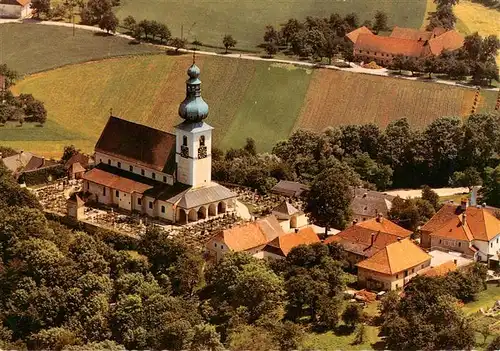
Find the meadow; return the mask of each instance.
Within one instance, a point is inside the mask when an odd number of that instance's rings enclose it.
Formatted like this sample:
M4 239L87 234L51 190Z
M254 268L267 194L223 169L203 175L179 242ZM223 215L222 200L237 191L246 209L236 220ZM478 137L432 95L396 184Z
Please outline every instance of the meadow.
M327 127L344 124L373 122L384 128L390 121L406 116L413 125L421 127L438 117L446 115L466 116L472 107L473 91L468 89L424 82L411 82L406 80L322 69L308 69L262 61L232 59L221 56L198 56L197 63L201 69L203 96L211 108L207 122L215 127L215 144L224 149L243 146L247 137L255 138L259 151L270 151L276 142L286 138L296 129L302 128L319 131ZM170 132L181 121L177 114L178 104L184 99L186 72L192 59L189 55L171 56L163 54L117 58L72 65L28 76L13 88L14 93L31 93L44 102L48 112L48 122L43 128L44 138L20 128L0 128L0 144L53 156L60 154L63 145L72 143L88 152L92 150L112 109L112 114ZM480 101L480 111L492 110L495 102L495 92L483 92ZM70 132L61 134L61 128Z
M236 0L214 1L202 0L196 1L174 0L167 1L161 0L121 0L121 4L116 11L118 17L122 19L131 14L137 19L147 19L160 21L168 25L174 36L181 36L181 26L183 26L183 34L189 41L198 40L205 44L220 46L224 34L231 34L238 42L237 48L255 50L257 45L261 43L265 25L271 25L278 26L292 17L302 20L309 16L328 16L332 13L336 12L343 15L354 12L358 14L361 23L365 20L372 20L376 11L381 10L388 14L390 25L414 27L419 27L425 15L426 0L328 0L300 0L287 1L265 0Z
M0 63L5 63L10 67L22 74L27 74L55 68L65 65L123 55L134 55L150 53L158 53L162 51L154 46L140 44L136 45L131 44L129 40L117 37L98 34L86 30L76 29L74 37L70 28L58 27L29 23L19 24L0 24Z

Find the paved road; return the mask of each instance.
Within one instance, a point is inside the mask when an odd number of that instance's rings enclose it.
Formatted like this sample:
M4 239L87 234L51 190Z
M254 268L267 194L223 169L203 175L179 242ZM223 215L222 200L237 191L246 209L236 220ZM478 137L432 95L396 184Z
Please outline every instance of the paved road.
M307 67L318 67L318 65L314 63L290 60L271 58L266 58L254 55L241 53L224 55L224 56L239 59L266 61L286 64L290 64ZM384 68L380 69L367 69L353 63L350 63L350 68L343 68L330 65L321 65L322 68L373 75L384 76L391 76L391 71ZM0 24L7 23L37 23L42 25L46 25L68 27L73 27L73 24L69 23L52 21L40 21L28 19L23 21L19 20L5 19L0 19ZM456 82L438 79L433 79L432 82L435 83L463 87L471 89L477 88L460 84ZM75 24L75 27L81 29L96 32L104 32L100 28L92 26L83 25L79 24ZM197 50L196 53L200 55L206 55L217 56L222 54L210 51ZM131 36L124 34L116 33L115 36L130 40L134 40ZM166 49L174 50L175 48L167 45L149 44L145 45L152 45ZM419 80L415 77L397 76L397 78L409 80ZM180 52L190 53L194 51L185 49L179 49ZM482 88L485 90L499 91L499 88Z

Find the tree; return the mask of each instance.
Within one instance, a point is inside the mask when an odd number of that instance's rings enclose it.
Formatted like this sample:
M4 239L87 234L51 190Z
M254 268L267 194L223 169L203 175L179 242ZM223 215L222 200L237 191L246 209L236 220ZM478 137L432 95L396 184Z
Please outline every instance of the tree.
M224 347L220 340L220 336L215 329L214 325L203 324L199 324L194 327L194 333L193 340L190 346L190 350L197 351L223 351Z
M22 102L25 116L31 120L37 122L41 124L45 123L47 116L47 112L44 106L43 102L35 99L30 94L26 95L22 93L19 98ZM30 97L26 99L22 99L25 97Z
M33 0L31 3L30 7L35 11L35 14L36 18L40 18L40 15L44 15L46 16L50 13L51 7L51 5L50 0Z
M492 351L499 350L500 348L500 336L496 336L487 347L486 350L487 351Z
M266 44L265 49L268 56L268 57L272 58L278 51L276 44L270 42Z
M373 30L378 33L378 32L387 30L388 28L388 22L387 15L385 12L381 11L377 11L375 15L375 21L373 26Z
M491 328L494 323L497 322L495 318L488 317L481 314L478 314L473 320L473 329L483 337L483 341L482 345L484 346L486 344L487 338L493 334L493 332Z
M362 318L362 309L360 305L356 303L349 303L342 314L342 319L347 326L351 328L354 328L356 324L360 322Z
M79 342L78 338L76 336L72 331L63 328L55 327L57 328L44 329L37 333L32 335L28 344L28 347L34 349L49 349L59 351L64 349L68 346L73 345Z
M81 14L82 22L86 24L92 25L99 24L103 16L109 16L109 13L112 12L112 4L110 0L88 0L87 4Z
M431 218L435 213L433 206L428 201L421 199L401 199L400 197L396 197L393 201L391 209L389 212L389 218L401 226L409 230L415 231L419 225L421 225Z
M142 36L142 32L147 40L148 39L148 35L151 34L152 24L152 22L148 20L142 20L138 23L136 31L139 32L139 30Z
M274 340L273 336L266 330L262 328L249 325L243 325L232 331L228 338L228 348L231 350L241 351L246 350L265 351L278 349L277 344Z
M173 38L170 43L171 46L175 47L175 52L177 53L179 49L181 49L185 48L187 42L186 39L182 39L177 37L175 38Z
M169 41L171 37L171 33L170 30L167 25L163 24L159 24L158 33L159 38L160 36L160 43L163 43L163 41L168 42L168 39Z
M305 27L297 19L291 18L282 26L280 33L285 42L287 46L295 36ZM264 41L269 42L273 40L267 40L265 38L272 39L278 39L279 37L273 33L267 36L264 36ZM277 44L277 40L274 40L274 44ZM266 27L266 33L267 33L267 29L272 26Z
M367 337L367 333L366 328L364 323L361 323L356 330L355 337L353 343L355 345L359 345L364 343Z
M486 175L485 180L483 186L480 191L483 200L488 204L496 207L500 207L500 165L495 168L486 168L485 171Z
M439 201L439 195L434 191L427 185L422 186L422 192L421 199L424 200L428 201L436 211L440 208Z
M312 183L310 191L307 196L307 202L305 211L313 220L316 224L325 227L325 235L330 228L344 229L350 220L351 214L350 204L352 200L352 196L349 182L343 175L338 173L335 169L327 169L318 175Z
M228 53L228 49L234 47L237 43L237 41L232 37L233 36L228 34L224 36L223 40L223 44L226 50L225 52L226 54Z
M0 75L1 75L5 77L5 89L7 89L11 87L19 77L19 74L15 71L11 69L10 70L6 64L0 64Z
M446 4L437 7L437 10L434 12L432 12L429 18L429 23L426 28L428 31L432 31L435 28L441 27L449 30L454 29L457 19L453 12L452 5Z
M123 27L129 30L129 31L133 31L133 30L136 25L137 24L135 19L133 16L129 15L123 21Z
M117 17L116 17L112 11L109 11L102 15L102 17L99 22L99 28L106 30L107 33L111 33L109 32L115 33L119 22Z
M276 45L280 44L279 43L279 33L273 26L269 25L265 27L264 42L268 43L272 43Z
M451 178L451 185L458 187L467 187L471 191L473 186L477 186L482 185L482 179L480 173L473 167L469 167L462 172L458 171L454 172Z
M430 56L428 57L422 58L420 61L420 65L425 73L428 73L428 78L431 79L432 77L432 73L438 73L441 69L441 63L439 59L435 56Z

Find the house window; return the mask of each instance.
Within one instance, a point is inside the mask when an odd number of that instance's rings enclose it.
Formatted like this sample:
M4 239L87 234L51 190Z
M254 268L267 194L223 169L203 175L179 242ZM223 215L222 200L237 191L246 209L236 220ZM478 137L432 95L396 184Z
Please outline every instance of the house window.
M165 182L167 182L167 177L165 176L163 176L163 182L167 183Z
M102 159L100 159L99 162L102 163Z
M119 192L117 189L115 192L116 197L119 197Z
M408 270L407 270L404 272L404 276L407 277L408 275Z
M397 273L396 275L396 279L399 279L399 275Z
M202 135L199 140L200 146L205 146L205 137L206 136Z
M498 245L499 240L497 237L496 242Z
M131 164L129 167L129 171L132 172L133 172L133 167Z
M139 198L137 200L138 205L142 205L142 200L143 199Z
M161 208L161 212L164 213L165 213L165 206L162 205Z
M490 247L492 248L493 247L493 243L490 243Z
M144 176L145 174L145 173L144 169L141 169L141 175Z
M214 243L214 247L217 247L217 243Z
M396 289L399 288L399 284L396 284Z
M441 238L439 241L439 244L443 243L442 242Z
M153 202L150 201L149 204L149 209L153 209Z
M112 160L108 159L108 165L111 165L111 161Z
M187 136L183 136L183 146L187 146Z
M222 244L221 247L222 251L224 248L224 246Z
M106 187L103 187L103 196L106 196Z
M424 264L422 264L421 267L422 270L424 268Z
M152 174L152 179L156 179L156 176L154 172Z
M461 242L458 242L458 247L461 247Z
M118 169L119 168L121 168L121 162L117 162Z

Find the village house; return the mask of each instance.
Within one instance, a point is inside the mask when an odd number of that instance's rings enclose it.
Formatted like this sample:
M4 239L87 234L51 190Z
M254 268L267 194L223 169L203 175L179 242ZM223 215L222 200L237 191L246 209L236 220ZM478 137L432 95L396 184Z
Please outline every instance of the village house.
M271 189L271 193L292 198L298 198L305 194L309 189L309 187L303 184L297 182L281 180Z
M408 28L395 27L389 36L381 36L375 34L365 27L361 27L345 35L354 45L354 55L356 60L367 62L375 61L377 64L386 66L390 64L395 56L401 55L408 58L418 58L430 56L438 56L444 51L453 51L462 47L464 42L464 38L461 34L454 30L446 30L442 28L436 28L431 31L424 31Z
M0 18L17 18L22 19L30 16L32 11L30 6L31 4L31 0L0 0Z
M96 145L94 157L96 167L84 174L83 190L91 195L90 199L98 203L113 206L125 211L134 211L171 222L183 224L202 220L235 211L236 194L211 180L212 127L203 121L208 115L208 106L201 96L200 70L194 63L188 70L188 79L186 83L186 97L179 107L179 115L184 121L175 127L175 134L170 133L132 122L114 116L110 117Z
M272 210L272 214L277 218L282 228L286 232L299 228L307 226L308 222L306 215L301 211L297 209L287 201L283 201L283 202Z
M498 266L500 245L500 220L495 217L494 210L485 206L478 205L474 205L474 200L470 206L467 200L463 200L460 205L450 203L444 204L442 208L421 228L421 247L433 250L437 249L461 252L464 256L487 263L490 267L494 267Z
M7 157L2 157L0 152L0 162L2 162L7 169L11 171L13 175L17 180L22 181L22 177L25 175L46 169L52 169L59 166L57 162L52 160L48 160L41 156L38 156L32 153L28 152L20 151L18 154Z
M291 233L287 233L277 237L266 245L255 257L274 259L284 259L292 249L300 245L309 245L321 242L318 236L311 227L306 227Z
M67 173L68 179L81 179L86 170L90 167L92 161L90 157L80 152L78 152L72 156L65 162L64 167Z
M396 196L386 194L379 192L361 188L354 188L354 196L351 203L352 217L354 222L360 222L375 218L380 215L387 218L389 212L392 207L392 202Z
M362 261L357 264L358 272L358 286L372 290L395 290L403 288L417 273L430 265L432 257L409 239L400 239L386 246L367 259Z
M376 218L357 223L335 235L331 236L324 240L324 244L333 243L337 243L343 247L347 254L347 260L352 268L359 262L369 258L387 246L401 239L407 238L413 233L401 227L381 216L376 217Z

